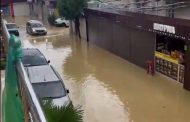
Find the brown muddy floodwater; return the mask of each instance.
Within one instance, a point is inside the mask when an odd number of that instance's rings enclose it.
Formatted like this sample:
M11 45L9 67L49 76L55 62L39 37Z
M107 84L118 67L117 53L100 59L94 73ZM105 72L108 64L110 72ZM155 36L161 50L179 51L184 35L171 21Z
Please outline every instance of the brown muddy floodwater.
M70 91L70 97L74 104L75 105L82 105L84 112L84 122L160 122L186 122L190 121L190 92L183 89L181 84L174 81L158 75L152 76L147 75L144 70L132 64L125 60L97 47L69 36L68 29L62 29L62 32L57 35L52 35L44 37L32 37L26 34L25 28L20 28L21 38L25 47L34 46L43 52L47 59L50 59L51 63L60 74L63 79L66 86ZM51 32L55 32L53 28Z

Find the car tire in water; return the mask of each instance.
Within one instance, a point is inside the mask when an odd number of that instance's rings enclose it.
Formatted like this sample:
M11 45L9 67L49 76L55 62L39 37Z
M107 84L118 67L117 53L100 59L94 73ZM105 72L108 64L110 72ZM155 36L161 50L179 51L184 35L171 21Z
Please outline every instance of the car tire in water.
M67 27L65 23L61 24L64 26L62 27Z
M47 35L47 31L46 33L43 34L46 35Z

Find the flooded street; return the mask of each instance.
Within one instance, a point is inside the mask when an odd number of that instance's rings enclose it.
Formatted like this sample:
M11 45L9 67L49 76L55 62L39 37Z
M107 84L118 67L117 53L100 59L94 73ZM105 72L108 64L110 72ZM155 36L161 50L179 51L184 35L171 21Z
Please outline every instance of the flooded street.
M69 28L62 28L48 27L48 35L44 37L37 36L37 37L26 35L25 22L22 23L18 23L20 27L20 37L23 42L24 47L37 47L51 62L50 64L59 72L66 86L70 91L70 97L75 106L81 105L84 111L84 122L160 122L186 122L190 120L190 108L189 104L190 100L190 92L184 90L181 84L172 80L159 75L151 76L146 74L146 71L137 66L134 65L125 60L110 53L85 41L79 40L69 35Z

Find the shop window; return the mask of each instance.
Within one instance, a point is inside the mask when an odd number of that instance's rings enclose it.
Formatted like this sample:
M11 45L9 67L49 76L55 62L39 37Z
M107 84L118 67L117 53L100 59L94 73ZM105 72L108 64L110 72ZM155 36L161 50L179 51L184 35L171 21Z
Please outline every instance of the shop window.
M186 49L186 44L184 40L178 39L163 35L157 35L156 38L156 44L155 59L155 63L156 71L157 71L171 78L180 82L183 82L184 80L184 68L185 60L184 60Z

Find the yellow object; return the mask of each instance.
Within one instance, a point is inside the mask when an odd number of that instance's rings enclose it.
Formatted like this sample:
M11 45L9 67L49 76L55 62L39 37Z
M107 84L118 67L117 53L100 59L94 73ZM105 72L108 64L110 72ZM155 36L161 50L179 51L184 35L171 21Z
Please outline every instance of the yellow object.
M161 53L157 51L155 51L155 56L163 59L176 64L180 64L179 63L178 59L175 59L173 58L169 55L167 55L163 53Z

